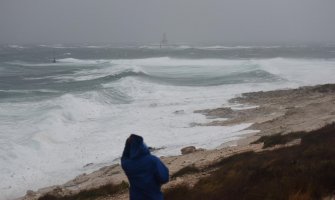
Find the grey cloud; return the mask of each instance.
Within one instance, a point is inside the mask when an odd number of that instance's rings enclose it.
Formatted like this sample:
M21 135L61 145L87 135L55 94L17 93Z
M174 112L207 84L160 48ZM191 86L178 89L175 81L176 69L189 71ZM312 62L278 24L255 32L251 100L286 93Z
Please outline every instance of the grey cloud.
M162 33L166 32L170 41L177 43L183 42L192 44L207 43L235 44L288 43L322 43L335 42L335 28L334 24L335 14L335 1L330 0L204 0L65 0L0 0L0 43L129 43L154 43L160 40Z

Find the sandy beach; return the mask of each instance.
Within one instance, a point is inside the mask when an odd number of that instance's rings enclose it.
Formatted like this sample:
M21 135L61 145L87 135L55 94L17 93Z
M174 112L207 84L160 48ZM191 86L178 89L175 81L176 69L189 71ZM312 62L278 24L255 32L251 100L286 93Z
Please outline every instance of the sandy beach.
M284 134L300 131L309 131L317 129L335 121L335 84L328 84L322 85L292 89L263 92L246 93L230 100L230 105L243 105L249 107L248 109L233 109L229 107L224 107L213 109L199 110L193 111L205 115L213 121L203 124L195 124L198 126L227 126L242 123L253 123L248 129L253 130L258 130L257 134L248 135L244 138L233 143L223 144L215 149L211 150L197 149L190 153L182 155L161 158L168 167L170 171L170 176L174 174L184 167L189 166L195 167L200 172L171 179L169 183L163 186L163 191L181 183L194 184L201 178L209 175L212 171L205 171L206 167L223 158L240 153L250 151L265 151L299 144L299 140L295 140L287 144L277 146L267 149L263 149L263 144L250 144L263 135L271 135L279 133ZM27 195L19 199L30 200L37 199L46 194L51 194L55 196L59 196L72 195L84 190L88 190L112 183L117 184L128 181L119 164L104 167L90 174L83 174L61 185L42 188L36 191L27 191ZM119 200L128 199L128 191L112 196L97 198L100 200Z

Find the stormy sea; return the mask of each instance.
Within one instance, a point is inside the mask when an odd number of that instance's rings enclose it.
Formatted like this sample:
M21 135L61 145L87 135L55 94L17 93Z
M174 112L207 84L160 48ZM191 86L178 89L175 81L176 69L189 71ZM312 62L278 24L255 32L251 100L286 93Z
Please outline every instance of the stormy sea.
M244 130L251 124L241 124L233 126L196 126L211 120L199 113L194 113L195 110L229 106L235 109L245 109L247 105L230 104L228 100L245 92L264 91L328 83L335 83L335 45L293 46L201 46L174 45L161 47L157 45L103 45L99 46L87 45L1 45L0 50L0 199L11 199L22 195L29 189L35 189L64 182L82 173L87 173L106 165L118 162L122 152L126 138L132 133L143 136L147 145L159 149L155 154L160 155L178 155L182 147L192 145L203 148L214 148L224 143L230 144L252 132Z

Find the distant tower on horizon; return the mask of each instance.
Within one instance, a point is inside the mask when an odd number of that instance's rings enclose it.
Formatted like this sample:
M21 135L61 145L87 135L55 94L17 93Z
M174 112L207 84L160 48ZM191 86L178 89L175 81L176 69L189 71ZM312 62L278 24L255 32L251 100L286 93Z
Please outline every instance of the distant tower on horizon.
M53 53L53 58L52 63L56 63L57 62L56 59L55 55L55 51L53 49L52 55Z
M163 33L163 37L161 41L160 42L160 48L163 46L168 44L168 42L167 38L166 33Z

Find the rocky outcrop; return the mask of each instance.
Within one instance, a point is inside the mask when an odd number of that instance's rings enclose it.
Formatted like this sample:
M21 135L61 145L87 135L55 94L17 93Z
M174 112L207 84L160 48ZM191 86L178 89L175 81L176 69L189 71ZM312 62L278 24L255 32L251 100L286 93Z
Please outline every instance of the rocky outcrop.
M206 149L199 148L197 149L196 147L192 146L188 146L181 149L181 154L183 155L193 153L199 151L203 151Z

